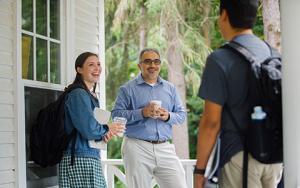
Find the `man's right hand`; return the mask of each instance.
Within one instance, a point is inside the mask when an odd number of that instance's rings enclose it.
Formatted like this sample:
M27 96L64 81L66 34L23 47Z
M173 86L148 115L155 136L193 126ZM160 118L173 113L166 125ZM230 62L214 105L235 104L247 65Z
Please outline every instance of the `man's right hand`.
M154 105L153 103L149 103L149 104L145 106L142 110L142 113L143 117L147 118L151 117L150 118L154 117L155 113L154 112Z

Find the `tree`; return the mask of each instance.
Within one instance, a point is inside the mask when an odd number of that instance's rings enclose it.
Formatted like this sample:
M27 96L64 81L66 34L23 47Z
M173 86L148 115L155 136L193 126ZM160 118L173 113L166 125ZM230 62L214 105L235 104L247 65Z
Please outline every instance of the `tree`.
M281 39L280 20L279 1L280 0L262 0L262 4L263 8L262 12L263 14L263 18L264 32L265 40L273 47L281 51Z
M178 22L176 17L173 13L172 9L168 9L171 11L166 11L164 16L165 20L165 29L166 33L165 33L167 41L167 50L166 55L168 63L168 80L173 83L179 92L179 94L183 102L183 105L186 106L186 86L184 74L183 56L181 51L181 47L179 39L179 33ZM187 120L180 126L173 126L173 142L176 148L176 152L179 157L188 159L189 157L188 137L187 124Z
M209 48L211 45L210 37L211 37L210 33L211 29L211 21L209 19L210 12L211 8L211 4L210 0L205 0L202 4L202 6L199 6L201 10L201 11L203 14L204 19L203 20L203 27L202 25L201 30L205 39L206 43L206 44Z
M141 14L141 20L139 30L139 34L140 38L139 43L139 47L140 51L146 47L147 45L147 30L146 19L146 15L147 9L146 11L145 1L142 1L140 10Z

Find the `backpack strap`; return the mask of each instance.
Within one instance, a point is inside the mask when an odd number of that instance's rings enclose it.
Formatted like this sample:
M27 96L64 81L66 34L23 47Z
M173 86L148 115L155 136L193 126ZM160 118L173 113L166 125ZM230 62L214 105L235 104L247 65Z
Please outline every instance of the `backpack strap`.
M72 141L71 152L71 166L75 165L74 164L75 158L75 146L77 138L77 130L74 128L71 133L70 137Z
M233 50L244 57L244 58L252 64L257 62L259 63L257 59L255 58L256 56L247 48L241 44L235 41L230 41L226 43L225 44L223 47L228 48ZM281 60L281 56L279 52L274 48L269 45L266 41L263 42L266 44L270 51L270 57L266 58L277 58Z
M271 52L271 58L277 58L281 60L281 56L280 52L276 49L270 46L270 44L265 41L264 40L265 43L269 48Z
M248 176L248 149L247 147L245 134L238 125L238 123L232 112L228 106L229 105L225 104L224 107L228 112L230 118L233 123L233 124L235 128L239 133L239 135L244 147L243 158L243 188L247 188Z
M245 47L237 42L233 41L229 41L231 42L227 42L224 46L225 47L227 47L242 55L245 59L251 63L251 64L256 62L257 61L254 54ZM269 45L268 46L269 48Z

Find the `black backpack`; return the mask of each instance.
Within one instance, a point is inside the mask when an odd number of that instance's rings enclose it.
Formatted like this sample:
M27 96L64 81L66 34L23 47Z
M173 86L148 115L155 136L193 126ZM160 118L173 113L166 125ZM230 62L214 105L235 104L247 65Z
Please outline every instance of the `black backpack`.
M31 157L34 162L42 167L54 166L60 162L63 156L63 152L67 147L70 141L73 140L72 145L72 157L71 164L75 163L74 162L74 154L77 130L74 128L70 134L66 133L64 128L65 104L65 100L68 93L77 88L83 88L82 86L72 84L66 88L64 92L60 95L58 99L39 111L37 118L35 122L32 127L30 137L30 153Z
M242 131L239 127L237 122L233 114L229 108L227 108L231 119L236 128L239 132L244 145L244 161L243 168L244 188L245 186L245 179L247 183L248 156L248 152L257 160L262 163L267 164L279 163L283 161L283 148L282 125L282 104L281 81L281 55L267 44L271 52L271 56L262 62L257 61L255 55L245 47L238 43L233 41L231 41L224 45L224 47L232 51L242 58L244 58L249 65L248 73L247 74L249 86L247 95L247 99L251 101L251 105L249 111L249 122L246 131ZM251 124L251 114L255 106L261 106L263 110L267 115L263 121L259 126Z

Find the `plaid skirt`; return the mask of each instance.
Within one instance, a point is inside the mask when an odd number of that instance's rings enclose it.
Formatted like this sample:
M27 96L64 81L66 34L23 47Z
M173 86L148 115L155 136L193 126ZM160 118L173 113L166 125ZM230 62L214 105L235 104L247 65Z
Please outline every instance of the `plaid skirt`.
M106 188L106 184L104 176L102 170L102 168L100 160L92 158L82 157L75 157L75 160L73 166L71 166L71 156L64 156L62 160L59 165L59 187L62 188Z

